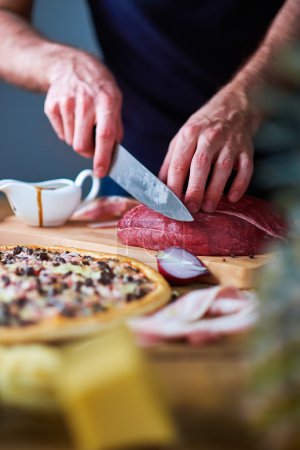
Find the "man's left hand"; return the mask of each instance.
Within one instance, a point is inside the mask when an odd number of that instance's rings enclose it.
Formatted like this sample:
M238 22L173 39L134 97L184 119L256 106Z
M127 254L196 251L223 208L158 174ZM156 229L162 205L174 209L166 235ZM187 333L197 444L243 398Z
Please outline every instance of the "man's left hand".
M192 115L180 129L171 142L166 156L160 171L159 177L183 200L191 212L197 212L200 208L205 211L210 212L215 210L220 200L229 177L235 168L236 174L229 191L229 201L236 202L243 196L249 184L253 171L253 148L252 137L258 126L258 121L251 105L250 97L244 88L232 82L227 85L220 91L205 105ZM188 183L186 193L182 191L188 177ZM208 177L212 171L210 181L207 186Z

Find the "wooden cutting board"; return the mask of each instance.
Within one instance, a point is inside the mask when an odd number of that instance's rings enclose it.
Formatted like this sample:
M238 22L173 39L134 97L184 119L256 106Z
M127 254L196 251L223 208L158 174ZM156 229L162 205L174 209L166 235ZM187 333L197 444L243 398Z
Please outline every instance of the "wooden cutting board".
M157 269L155 257L156 252L140 248L123 245L117 237L117 232L116 228L97 229L89 228L85 222L71 221L62 227L50 228L38 228L25 225L14 216L9 216L0 221L0 245L34 244L39 245L59 245L124 255L135 258ZM239 288L247 289L252 287L256 272L274 256L270 254L256 256L252 259L248 257L201 257L201 260L206 264L213 276L209 277L203 278L203 282L215 284L218 283L225 285L233 285Z

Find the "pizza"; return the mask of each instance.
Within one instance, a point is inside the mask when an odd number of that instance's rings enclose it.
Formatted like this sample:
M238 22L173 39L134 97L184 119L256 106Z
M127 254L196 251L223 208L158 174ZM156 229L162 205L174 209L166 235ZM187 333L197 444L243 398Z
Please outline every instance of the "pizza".
M32 245L0 247L0 343L9 343L39 341L55 341L79 338L96 332L101 328L125 317L148 313L167 303L170 298L171 292L169 285L157 271L136 260L123 256L79 250L74 248L54 247L40 247Z

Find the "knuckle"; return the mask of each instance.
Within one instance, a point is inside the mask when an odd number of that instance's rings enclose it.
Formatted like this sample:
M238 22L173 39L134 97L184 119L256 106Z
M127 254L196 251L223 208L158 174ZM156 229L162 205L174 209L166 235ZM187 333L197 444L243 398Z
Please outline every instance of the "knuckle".
M60 103L62 107L62 108L67 109L72 105L75 101L74 97L64 96L63 96L60 101Z
M198 183L196 184L197 183L194 183L190 184L190 185L188 189L190 194L191 193L195 193L199 192L199 189L200 187Z
M115 131L114 127L110 125L106 125L106 126L100 129L97 134L100 139L103 140L110 140L114 139L115 135Z
M234 184L236 189L241 191L245 190L249 183L250 179L250 177L246 174L238 174L235 180L235 182Z
M182 192L181 191L182 187L179 183L175 182L168 182L168 185L171 190L176 193Z
M193 159L193 163L197 168L202 169L207 169L210 164L210 159L207 153L205 152L199 152L195 154Z
M221 159L216 162L216 166L222 170L231 170L233 166L233 159L230 157L226 157Z
M242 159L240 165L241 169L248 172L252 172L254 168L253 160L251 158L247 157Z
M184 161L182 160L178 160L176 159L172 161L170 165L170 170L179 175L184 174L186 169L186 165Z
M73 147L73 148L76 153L86 156L88 152L88 149L84 146L79 144L78 146L78 144Z
M196 135L198 135L199 130L199 126L195 123L187 123L182 127L181 132L182 139L185 141L189 141Z
M81 145L75 145L73 148L75 152L81 154L82 152L83 154L85 150L84 149Z
M249 180L247 178L243 177L237 182L235 184L234 188L242 194L246 189L249 183Z
M221 137L222 133L222 128L220 127L211 127L207 129L204 134L207 144L210 145L212 144Z
M198 199L200 194L200 189L199 185L191 185L188 189L187 196L189 200L194 199Z
M98 153L94 158L94 165L99 168L101 168L105 171L107 169L108 165L108 161L104 154L102 153Z

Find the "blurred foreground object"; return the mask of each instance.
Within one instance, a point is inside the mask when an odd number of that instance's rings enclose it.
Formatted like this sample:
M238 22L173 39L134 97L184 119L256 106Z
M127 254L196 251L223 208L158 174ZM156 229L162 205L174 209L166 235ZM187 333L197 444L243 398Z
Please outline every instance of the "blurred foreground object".
M253 380L251 406L252 412L251 414L258 427L264 434L268 449L300 450L300 335L299 331L300 327L300 240L298 236L291 244L281 249L277 259L264 269L259 280L259 295L261 299L260 319L254 343Z
M268 198L272 198L283 209L293 214L295 209L299 209L300 179L299 173L300 167L300 42L296 45L287 47L274 58L274 69L275 79L272 84L267 84L262 90L254 93L255 100L264 117L264 121L255 138L255 145L259 150L257 155L258 159L255 164L254 179L260 191L265 193Z
M139 448L149 446L165 447L175 442L175 430L166 407L154 382L150 371L128 330L124 327L116 327L96 337L61 349L35 345L6 348L1 348L0 355L1 370L0 387L0 400L8 404L32 409L55 410L62 412L76 447L81 450L98 450L114 448Z
M57 408L55 396L54 382L56 375L60 372L63 359L62 354L58 349L40 345L21 346L7 347L0 347L0 402L7 404L30 409L54 410Z
M265 108L265 112L273 118L261 134L265 148L271 150L278 150L276 157L270 157L260 168L260 179L262 187L275 189L278 193L276 199L289 218L291 229L291 237L288 242L277 247L278 256L262 270L258 283L258 295L261 300L260 317L254 341L253 374L250 404L251 415L263 436L264 448L275 450L300 450L300 290L300 160L299 155L300 139L300 46L286 50L277 60L278 76L284 84L279 88L271 87L260 99Z
M128 448L169 444L174 442L174 433L171 421L151 378L151 374L129 332L124 328L116 328L96 338L75 346L67 353L62 374L58 379L58 397L73 435L79 449L86 450L97 450L116 447L124 447Z

